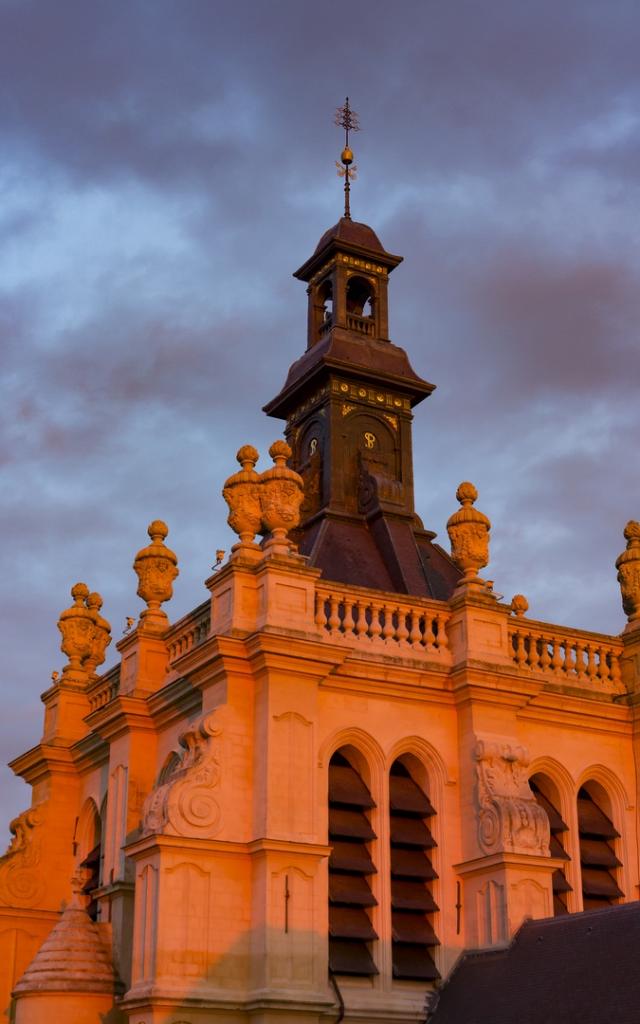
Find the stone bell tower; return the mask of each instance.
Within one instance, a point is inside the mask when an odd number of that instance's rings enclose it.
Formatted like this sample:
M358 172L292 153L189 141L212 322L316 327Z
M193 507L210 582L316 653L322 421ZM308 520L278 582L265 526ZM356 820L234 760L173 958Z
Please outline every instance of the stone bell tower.
M387 252L371 227L351 220L348 196L353 156L347 142L342 157L345 180L345 215L321 237L313 254L293 275L308 284L307 350L291 367L283 389L265 408L266 414L286 420L286 435L293 452L292 466L305 480L305 496L301 526L296 537L301 551L330 578L347 583L441 598L449 597L458 575L450 560L432 541L435 534L425 531L414 507L412 439L412 409L435 389L412 369L406 352L388 338L388 275L402 262L402 257Z

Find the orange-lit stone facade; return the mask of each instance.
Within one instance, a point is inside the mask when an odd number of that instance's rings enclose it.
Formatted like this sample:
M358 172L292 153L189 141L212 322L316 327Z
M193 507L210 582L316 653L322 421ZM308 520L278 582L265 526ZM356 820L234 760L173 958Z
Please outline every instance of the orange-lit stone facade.
M526 917L543 917L638 898L638 693L640 689L640 526L628 524L626 552L617 560L629 624L622 636L602 635L531 620L522 595L504 604L478 574L488 562L489 519L475 508L476 490L467 482L458 489L459 508L448 521L452 555L440 552L459 580L446 600L331 581L287 537L300 523L304 479L286 464L292 449L281 441L272 446L273 468L258 475L256 450L246 445L238 455L242 468L224 486L232 526L241 537L230 557L206 582L208 599L174 625L164 611L178 568L163 522L155 521L134 565L146 610L117 645L118 664L99 676L110 636L99 598L79 583L59 624L69 664L46 693L43 738L11 765L33 788L32 806L13 823L14 841L0 862L0 966L2 1019L122 1024L203 1024L209 1022L423 1021L431 989L449 973L463 949L504 945ZM57 956L79 957L71 935L84 905L86 934L109 951L115 982L104 964L99 978L83 982L80 968L50 980L41 946L56 924ZM386 515L408 518L381 459L364 480ZM73 915L59 918L70 899L75 878ZM322 334L328 321L317 315L311 329ZM365 317L348 313L359 332ZM397 473L411 462L405 451Z
M463 948L503 943L526 917L553 914L552 873L562 867L571 888L565 900L570 913L582 910L577 795L584 786L615 826L616 880L625 900L637 899L638 871L635 748L640 630L634 628L619 638L566 629L516 616L481 584L463 585L448 603L331 586L294 553L247 557L241 548L207 583L212 597L161 635L139 626L119 642L120 664L84 687L59 680L46 696L46 724L42 742L12 765L33 787L33 807L16 821L14 846L0 863L3 1004L69 897L72 871L100 843L99 919L123 985L122 1018L137 1023L281 1018L317 1020L336 1011L336 994L328 979L328 764L335 750L345 751L373 797L371 858L374 863L371 954L379 973L366 977L337 977L347 1019L419 1020L430 984L392 978L389 818L389 768L400 757L419 775L433 805L435 929L439 939L433 958L444 977ZM549 856L549 826L526 780L539 779L567 826L563 846L570 860Z

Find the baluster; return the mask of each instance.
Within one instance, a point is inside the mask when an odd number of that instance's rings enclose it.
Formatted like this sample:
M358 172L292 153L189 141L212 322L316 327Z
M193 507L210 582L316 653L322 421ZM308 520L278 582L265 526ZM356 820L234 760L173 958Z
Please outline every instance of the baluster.
M585 651L585 645L580 641L576 641L575 646L575 669L578 681L583 682L585 678L585 661L584 657Z
M598 670L597 674L600 682L605 685L609 683L611 679L611 659L609 655L609 650L605 645L601 644L598 648Z
M357 618L356 629L355 631L358 638L362 638L367 635L369 627L366 616L367 603L360 598L357 602Z
M446 636L446 625L449 620L449 615L445 615L442 611L438 611L436 619L438 636L437 640L439 650L445 650L449 645L449 637Z
M380 621L380 613L382 609L382 606L376 603L371 603L370 607L371 609L371 623L369 632L370 634L371 640L375 642L380 636L382 629Z
M353 636L354 628L354 620L352 612L352 602L346 595L344 605L344 614L343 625L344 635L349 637Z
M562 641L562 643L564 650L564 657L563 670L566 674L568 676L575 672L576 665L574 655L574 648L573 643L566 639Z
M517 630L514 635L516 639L516 644L514 658L518 668L523 668L527 658L524 639L524 634L519 630Z
M403 646L408 646L407 641L409 634L406 623L407 617L407 611L399 606L397 609L398 623L396 634L398 643Z
M551 663L551 659L549 653L549 640L543 636L541 638L541 645L540 668L542 672L547 672L548 669Z
M622 689L621 682L621 673L620 662L618 653L611 649L610 652L611 680L614 689L618 690Z
M551 665L554 675L558 676L561 674L563 662L563 657L560 648L560 643L557 637L551 638L552 650Z
M595 644L589 643L587 647L587 651L588 659L586 671L588 677L591 682L594 682L597 676L597 666L595 652Z
M411 609L411 626L409 640L414 649L421 649L422 647L421 641L422 637L422 633L420 627L420 615L416 609Z
M424 645L426 650L433 650L436 642L436 636L433 629L433 625L434 621L432 615L429 611L426 611L424 618Z
M530 633L528 634L529 642L528 663L531 669L534 670L538 667L539 659L537 644L537 637Z
M384 613L384 626L382 630L382 638L385 643L391 643L395 638L395 627L393 621L393 605L385 604L383 609Z
M324 631L326 627L326 621L325 598L324 594L317 592L316 595L316 611L314 620L317 630L320 632Z
M328 623L331 636L340 636L339 598L332 592L330 595L330 613Z

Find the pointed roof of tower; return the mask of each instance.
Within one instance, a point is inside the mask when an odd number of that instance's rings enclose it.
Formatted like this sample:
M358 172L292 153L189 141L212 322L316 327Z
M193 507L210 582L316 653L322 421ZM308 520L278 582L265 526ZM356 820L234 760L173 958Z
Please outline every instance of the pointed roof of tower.
M65 909L61 917L16 985L13 993L17 995L33 992L42 992L113 993L116 983L115 972L108 952L103 941L99 926L92 921L81 904L83 898L75 891L72 899Z

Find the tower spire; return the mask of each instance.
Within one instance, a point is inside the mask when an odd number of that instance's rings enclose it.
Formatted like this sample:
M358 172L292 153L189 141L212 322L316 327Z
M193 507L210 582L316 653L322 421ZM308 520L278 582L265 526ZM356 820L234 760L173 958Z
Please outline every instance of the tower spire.
M338 175L344 178L344 218L351 221L350 206L350 182L356 179L356 165L352 163L354 155L349 145L349 133L360 130L358 114L349 107L349 98L346 97L344 105L336 109L335 124L345 129L345 144L341 156L341 163L335 162L338 170Z

